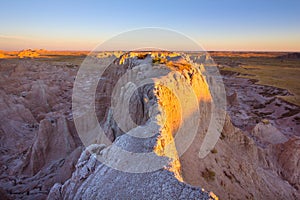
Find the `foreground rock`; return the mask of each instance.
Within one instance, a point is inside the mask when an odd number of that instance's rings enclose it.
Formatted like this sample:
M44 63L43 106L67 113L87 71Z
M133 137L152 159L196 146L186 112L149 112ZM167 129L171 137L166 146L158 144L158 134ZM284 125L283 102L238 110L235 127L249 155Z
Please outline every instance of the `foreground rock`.
M90 154L90 152L83 152L82 156L87 157L79 161L76 166L76 170L73 174L71 179L70 179L62 185L60 184L55 184L51 190L48 199L108 199L146 199L150 197L153 199L209 199L215 197L212 193L210 194L199 189L201 188L193 187L177 180L172 172L162 169L153 172L143 173L128 173L113 169L103 164L96 160L97 154ZM120 136L119 141L123 142L123 136ZM85 156L88 153L89 156Z
M107 134L114 142L107 147L100 145L93 144L82 154L76 166L76 170L70 179L63 184L56 184L49 194L48 199L86 199L90 198L99 199L144 199L148 198L159 199L210 199L218 198L212 193L205 192L202 188L192 186L182 182L181 167L174 137L181 122L181 117L191 117L193 110L197 108L199 103L205 104L210 98L208 91L208 86L199 69L189 65L186 60L178 54L164 53L139 55L134 53L129 53L115 60L108 68L103 78L104 82L100 82L97 95L103 100L96 100L101 105L112 102L111 107L98 107L101 112L99 116L103 128ZM194 95L195 104L180 102L182 96L185 100L192 97L189 91ZM157 64L157 68L152 66L153 59L163 59L167 60ZM98 140L85 136L89 131L83 133L82 138L89 138L82 143ZM131 73L124 79L128 83L116 83L130 71ZM146 84L139 86L139 81L146 79L151 78ZM178 112L179 106L185 106L185 111ZM131 103L128 111L130 115L126 114L127 103ZM177 102L172 95L177 90ZM108 96L112 99L102 99ZM136 123L129 123L131 119ZM186 87L187 82L191 88ZM79 117L78 121L84 120ZM172 62L168 63L169 58ZM184 135L188 137L189 133Z

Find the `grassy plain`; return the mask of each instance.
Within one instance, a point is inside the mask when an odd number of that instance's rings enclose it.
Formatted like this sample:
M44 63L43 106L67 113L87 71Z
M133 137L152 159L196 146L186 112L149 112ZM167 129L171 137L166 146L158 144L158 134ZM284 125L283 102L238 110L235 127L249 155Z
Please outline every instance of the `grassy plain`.
M279 88L287 89L294 96L285 96L279 97L289 102L300 106L300 59L284 58L278 58L279 53L265 53L260 56L250 57L243 56L239 56L239 54L235 54L235 56L213 55L212 56L221 69L234 72L238 72L240 77L258 80L257 84L273 86Z

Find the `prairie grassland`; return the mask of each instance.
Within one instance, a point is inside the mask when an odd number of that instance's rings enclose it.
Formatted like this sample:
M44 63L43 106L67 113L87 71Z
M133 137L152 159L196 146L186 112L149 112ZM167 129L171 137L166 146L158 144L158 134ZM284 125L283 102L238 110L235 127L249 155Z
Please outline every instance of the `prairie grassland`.
M219 67L223 70L231 71L239 73L238 77L240 77L258 80L257 84L273 86L279 88L287 89L294 96L281 96L281 98L289 102L300 106L300 59L281 59L273 57L231 57L225 56L227 57L214 57L215 62L219 64Z
M49 62L53 64L57 63L66 64L71 64L80 66L82 62L83 62L86 57L85 55L77 55L79 56L73 55L75 56L71 55L67 56L63 55L53 55L55 56L51 56L43 58L35 58L35 60L40 61Z

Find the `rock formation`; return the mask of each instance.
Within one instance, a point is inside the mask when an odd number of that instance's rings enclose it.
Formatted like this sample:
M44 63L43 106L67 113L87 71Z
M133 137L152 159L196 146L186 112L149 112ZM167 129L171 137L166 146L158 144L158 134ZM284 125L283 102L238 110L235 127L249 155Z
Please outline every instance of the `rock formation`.
M193 113L198 107L200 103L205 103L211 99L207 84L199 68L194 67L178 54L170 53L137 53L131 52L122 56L109 65L101 78L97 89L96 108L98 119L108 137L114 142L107 147L93 145L88 147L79 160L76 166L76 170L70 179L62 185L57 183L49 194L48 199L84 199L88 198L103 199L109 198L116 199L120 198L141 199L149 198L160 199L202 199L217 198L213 193L209 193L200 188L194 187L182 182L181 167L176 146L175 135L182 123L186 123L182 119L190 117L190 126L195 125L199 122L192 120ZM187 134L180 137L192 137ZM153 64L153 60L161 61ZM142 82L148 78L150 82ZM106 101L109 106L103 106ZM178 140L177 146L181 146Z
M199 53L182 54L167 52L131 52L120 55L124 52L104 52L90 57L84 69L69 63L29 59L20 60L0 59L0 191L1 199L127 199L141 199L151 197L155 199L234 199L300 199L299 142L299 107L285 102L276 96L290 95L288 91L268 86L256 85L255 81L236 77L236 74L222 72L222 76L218 75L209 56ZM217 96L223 89L217 86L223 80L226 90L227 112L224 125L213 149L202 148L212 120L219 110L214 107L223 104ZM97 65L106 66L103 71L97 69ZM89 91L95 91L94 95L89 95Z
M1 150L1 170L0 186L6 193L7 198L18 199L45 199L54 183L59 182L63 182L70 177L77 161L82 151L81 143L76 133L73 123L70 118L71 104L71 93L73 77L75 76L74 69L62 66L52 66L45 62L25 61L1 60L0 91L1 95L0 102L0 116L1 120L0 124Z
M29 49L28 50L24 50L19 52L18 57L21 58L32 58L39 57L40 54L37 52L33 50Z

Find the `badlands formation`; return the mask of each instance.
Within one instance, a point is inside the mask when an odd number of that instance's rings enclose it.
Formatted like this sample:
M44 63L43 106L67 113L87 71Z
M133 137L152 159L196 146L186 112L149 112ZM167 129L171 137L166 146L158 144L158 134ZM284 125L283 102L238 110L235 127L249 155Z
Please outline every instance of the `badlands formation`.
M299 107L279 99L276 95L290 95L287 91L266 86L256 85L250 80L238 78L234 74L223 71L216 73L209 56L198 54L182 54L167 52L131 52L118 56L112 53L92 57L86 61L86 67L80 68L75 64L34 59L0 59L0 93L0 118L0 153L0 191L1 199L179 199L300 199L300 176L299 159L300 155L299 122ZM215 112L224 117L224 125L220 131L215 146L204 150L204 157L201 149L213 118L214 108L223 105L217 95L223 95L221 80L224 80L225 90L224 97L227 102L226 113L220 109ZM272 115L272 119L266 119L262 113L270 112L276 105L280 105ZM283 115L288 110L291 114ZM95 96L89 94L93 90ZM100 70L96 66L103 66ZM259 113L253 116L254 111Z

